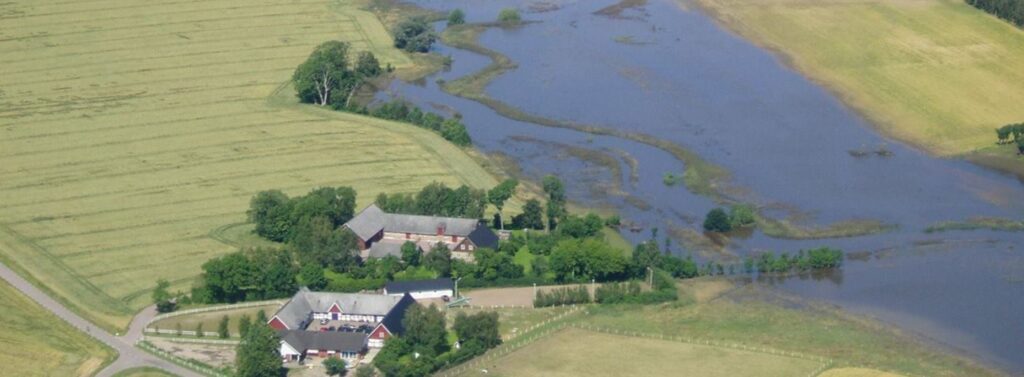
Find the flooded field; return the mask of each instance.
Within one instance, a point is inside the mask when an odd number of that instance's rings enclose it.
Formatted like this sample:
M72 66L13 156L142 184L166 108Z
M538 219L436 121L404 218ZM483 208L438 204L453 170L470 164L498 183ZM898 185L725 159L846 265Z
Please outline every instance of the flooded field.
M691 252L702 259L727 260L762 250L789 251L818 246L840 247L852 256L842 272L827 279L792 279L766 283L806 297L833 302L855 312L869 314L1014 373L1024 373L1024 322L1018 316L1024 309L1024 233L981 230L926 233L925 229L944 221L963 221L980 216L1020 220L1024 214L1024 185L1019 179L957 160L938 159L880 136L868 123L825 90L790 69L771 54L720 28L707 16L667 0L653 1L640 7L600 11L615 1L569 1L529 4L511 1L423 1L416 4L437 10L465 9L469 22L491 22L502 8L518 6L529 24L514 28L489 28L480 35L480 45L509 57L517 66L493 80L484 90L488 97L534 117L552 120L546 125L515 120L484 104L445 93L440 84L473 74L492 62L487 56L439 44L435 51L453 58L452 68L414 84L395 82L380 97L401 97L432 111L461 113L475 144L485 152L506 156L518 165L526 179L556 173L566 182L569 196L588 206L612 208L643 231L622 231L633 242L649 238L652 227L676 239L677 252ZM765 215L808 229L821 229L838 222L884 224L885 231L857 237L810 239L770 236L759 230L715 244L701 234L700 221L722 198L756 204ZM626 133L669 143L729 172L716 195L694 194L682 185L666 186L663 177L687 170L677 151ZM581 126L575 129L550 126L560 122ZM582 126L609 131L583 133Z

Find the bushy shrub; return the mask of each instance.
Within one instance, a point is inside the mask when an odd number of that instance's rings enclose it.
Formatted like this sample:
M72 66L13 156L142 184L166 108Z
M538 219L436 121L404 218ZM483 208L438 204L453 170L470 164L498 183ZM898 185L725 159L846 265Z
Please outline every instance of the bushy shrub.
M591 295L585 286L580 285L575 287L566 287L554 289L546 292L538 289L534 302L534 307L543 307L565 305L580 304L591 303Z

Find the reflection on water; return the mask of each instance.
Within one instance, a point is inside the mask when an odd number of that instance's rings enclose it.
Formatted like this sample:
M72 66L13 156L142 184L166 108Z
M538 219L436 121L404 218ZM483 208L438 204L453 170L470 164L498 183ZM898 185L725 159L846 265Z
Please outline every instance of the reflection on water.
M723 30L700 12L684 11L668 0L652 1L642 9L627 9L613 17L593 14L615 1L549 1L540 6L521 5L526 19L540 21L521 28L488 30L481 37L481 43L510 57L519 67L495 80L485 91L492 97L535 115L658 136L691 150L732 172L734 183L749 190L749 199L781 216L798 215L803 221L818 225L853 219L873 219L900 225L898 231L862 237L811 241L773 239L760 232L724 240L709 240L699 234L700 219L715 205L711 200L663 183L663 174L683 172L682 163L663 150L632 141L534 125L504 118L481 104L444 94L435 82L439 79L450 81L479 70L490 62L486 57L439 45L436 52L454 57L452 68L416 85L395 82L387 91L428 109L442 103L461 114L476 145L483 151L511 157L528 179L556 173L566 182L569 195L587 205L615 208L635 231L622 230L631 241L646 239L652 226L678 237L698 257L719 260L764 250L788 251L825 245L842 248L855 256L840 274L764 282L808 297L825 299L922 333L954 347L961 348L1018 373L1024 372L1024 320L1017 318L1024 309L1024 284L1005 268L1021 261L1016 245L1024 245L1024 233L976 232L922 233L935 222L982 216L1021 218L1024 213L1024 186L1016 179L960 161L936 159L883 137L826 91L779 63L772 55ZM437 10L464 9L470 22L492 21L501 8L520 6L518 1L424 0L416 3ZM570 151L579 149L601 154L600 163ZM618 167L608 165L608 156L621 156Z

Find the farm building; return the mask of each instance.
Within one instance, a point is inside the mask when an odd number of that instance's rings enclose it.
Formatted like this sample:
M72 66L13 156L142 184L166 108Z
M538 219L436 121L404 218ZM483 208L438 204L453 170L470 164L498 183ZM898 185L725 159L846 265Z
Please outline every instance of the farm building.
M364 258L392 255L400 256L400 246L406 242L414 242L421 250L429 250L438 243L444 243L452 252L452 257L471 261L473 253L477 248L497 248L498 236L482 222L476 219L457 218L396 214L388 214L375 205L369 205L344 225L355 233L358 239L358 244Z
M406 294L411 295L415 300L448 297L454 297L454 282L449 278L437 278L439 279L410 281L393 281L386 284L384 290L384 294L392 296L402 296Z
M402 321L407 308L416 302L411 295L350 294L346 293L313 292L303 288L268 320L269 326L278 331L282 341L280 352L282 357L287 361L313 356L323 357L337 355L337 357L353 358L365 352L366 348L383 348L386 337L403 333Z

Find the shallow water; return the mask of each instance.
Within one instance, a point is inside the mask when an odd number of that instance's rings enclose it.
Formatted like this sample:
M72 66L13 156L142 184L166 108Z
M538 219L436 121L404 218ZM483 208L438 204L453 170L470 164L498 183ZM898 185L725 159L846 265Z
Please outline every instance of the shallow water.
M963 162L933 158L877 134L866 122L823 89L788 68L770 54L720 28L703 13L683 10L668 0L656 1L613 18L591 14L614 1L562 1L556 11L532 13L517 1L424 1L416 2L424 7L444 10L463 8L470 22L491 21L501 8L520 5L525 19L540 22L514 29L490 29L481 36L481 43L510 57L519 67L496 79L486 90L489 95L531 114L658 136L689 149L732 172L734 185L745 189L745 200L794 210L813 225L863 217L900 225L895 232L854 238L801 241L775 239L758 232L745 239L734 238L726 249L738 255L765 249L787 251L826 245L853 251L885 250L884 257L850 262L836 282L790 279L776 285L781 289L832 302L918 332L1015 373L1024 373L1024 319L1024 262L1016 245L1024 245L1024 234L980 231L925 234L922 230L935 222L981 216L1021 218L1024 213L1024 186L1019 180ZM480 104L445 94L434 80L452 80L476 71L490 62L484 57L438 44L436 51L454 58L452 69L429 78L421 85L394 83L387 91L426 108L442 103L461 113L476 146L485 152L506 154L516 161L528 178L557 173L566 182L570 197L587 205L613 207L628 221L663 230L684 228L698 231L704 214L716 205L710 199L662 183L663 173L681 173L684 165L666 152L641 143L509 120ZM573 157L557 144L592 149L620 159L621 173ZM850 150L872 151L881 148L892 152L892 157L852 157ZM649 232L623 233L633 241L649 238ZM638 160L638 169L633 173L623 156ZM706 258L716 258L716 253L696 253Z

